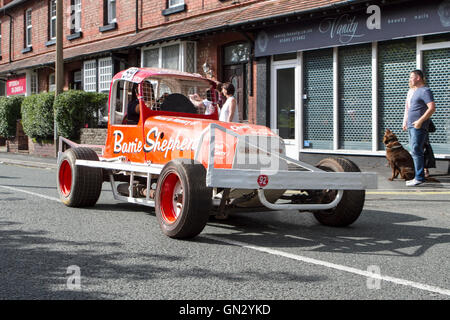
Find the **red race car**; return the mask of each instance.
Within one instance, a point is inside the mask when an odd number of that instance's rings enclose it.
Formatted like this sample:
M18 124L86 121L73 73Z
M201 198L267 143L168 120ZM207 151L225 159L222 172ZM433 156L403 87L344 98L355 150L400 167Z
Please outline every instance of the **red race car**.
M346 226L354 222L362 212L365 199L365 189L377 187L376 173L361 173L355 164L345 158L326 158L314 166L287 157L283 140L268 128L263 126L219 121L215 82L195 74L152 68L131 68L116 74L112 81L109 98L108 132L105 146L80 145L60 137L57 180L60 198L65 205L73 207L85 207L95 205L100 195L103 182L110 182L114 199L154 207L163 233L172 238L193 238L202 231L211 215L221 217L233 211L294 210L313 212L319 223L331 226ZM95 151L96 147L102 150L100 155Z

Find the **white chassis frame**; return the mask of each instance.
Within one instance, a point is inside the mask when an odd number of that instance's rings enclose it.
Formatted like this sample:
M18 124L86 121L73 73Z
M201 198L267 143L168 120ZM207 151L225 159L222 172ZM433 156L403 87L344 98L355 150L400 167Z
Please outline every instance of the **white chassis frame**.
M306 171L271 170L218 169L214 167L215 143L215 131L220 130L239 139L240 135L213 122L202 132L195 149L195 160L198 159L202 143L206 134L210 131L210 137L208 165L206 177L206 186L214 188L232 188L258 190L258 196L261 203L270 210L306 210L310 211L331 209L337 206L341 200L344 190L364 190L377 188L377 173L349 172L327 172L303 162L292 159L282 154L274 155L287 162L292 163L304 169ZM99 158L101 161L76 160L76 165L100 168L125 172L130 175L130 185L129 194L132 195L132 186L136 175L147 177L147 190L149 190L152 177L159 176L164 166L159 164L126 162L125 156L112 159ZM338 190L337 196L330 204L283 204L271 203L265 198L264 189L301 190ZM113 195L116 200L154 207L156 202L149 198L149 191L146 198L125 197L118 194L112 174L109 174ZM94 147L87 145L79 145L69 140L60 137L60 151L64 142L71 147ZM268 184L263 188L259 186L258 179L262 174L270 178ZM245 141L246 146L258 149L267 153L267 151ZM58 153L58 163L62 152Z

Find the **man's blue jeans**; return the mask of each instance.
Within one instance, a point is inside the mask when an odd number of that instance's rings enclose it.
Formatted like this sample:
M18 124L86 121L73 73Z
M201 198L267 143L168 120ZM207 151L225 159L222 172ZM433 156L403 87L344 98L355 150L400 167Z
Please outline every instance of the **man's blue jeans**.
M414 162L415 170L415 179L419 181L423 182L425 181L424 168L424 146L426 139L428 133L427 130L423 129L408 128L409 134L409 139L412 157Z

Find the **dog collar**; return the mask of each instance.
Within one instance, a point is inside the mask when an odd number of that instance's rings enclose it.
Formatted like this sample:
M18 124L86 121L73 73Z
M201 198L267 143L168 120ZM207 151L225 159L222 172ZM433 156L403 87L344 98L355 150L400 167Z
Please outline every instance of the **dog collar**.
M400 145L392 147L385 147L388 149L395 149L402 148L402 146Z

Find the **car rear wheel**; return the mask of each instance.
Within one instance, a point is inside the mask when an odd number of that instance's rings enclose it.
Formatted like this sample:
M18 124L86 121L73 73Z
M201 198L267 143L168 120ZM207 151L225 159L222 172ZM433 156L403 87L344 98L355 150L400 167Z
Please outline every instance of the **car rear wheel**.
M172 238L184 239L196 237L204 228L208 220L212 206L212 189L206 186L206 171L202 164L193 163L189 160L173 160L165 165L159 177L156 190L155 204L156 214L161 228L164 234Z
M66 205L70 207L87 207L95 205L100 195L103 181L103 173L101 168L94 168L75 165L76 160L86 160L97 161L99 160L98 156L94 150L87 148L82 147L78 148L71 148L65 151L62 155L59 162L58 167L57 179L58 191L61 201Z
M345 227L355 222L361 214L365 200L365 190L345 190L341 200L337 206L333 209L314 212L314 216L321 224L329 226L340 227ZM325 171L340 172L360 172L360 170L356 164L349 160L344 158L325 158L317 164L317 167ZM321 203L329 203L333 201L337 194L337 190L323 190L320 195Z

